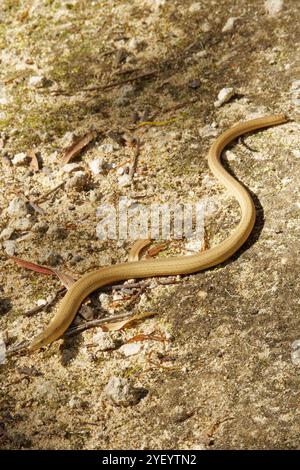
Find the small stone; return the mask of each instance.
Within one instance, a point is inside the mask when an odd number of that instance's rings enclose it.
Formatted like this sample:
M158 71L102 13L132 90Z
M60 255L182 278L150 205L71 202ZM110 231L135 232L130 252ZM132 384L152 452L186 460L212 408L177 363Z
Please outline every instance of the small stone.
M15 217L22 217L28 214L28 208L26 203L23 199L19 197L15 197L9 204L8 209L7 208L8 215Z
M204 138L209 137L216 137L218 134L218 130L214 127L211 125L207 125L200 129L199 128L199 132L200 136Z
M123 167L119 167L118 169L117 167L116 173L119 177L120 176L124 174L124 168Z
M36 88L40 88L44 87L47 83L47 79L43 76L31 76L28 82L29 87Z
M71 398L68 403L68 406L73 409L78 408L80 407L81 401L81 400L77 398L79 397L71 397Z
M80 307L78 314L79 313L81 317L88 321L93 320L94 318L94 312L91 306L84 304Z
M110 379L104 390L107 397L113 401L116 405L121 406L130 406L134 405L138 403L141 397L139 389L135 389L127 379L116 376L110 377Z
M79 171L82 167L83 166L77 163L68 163L61 167L62 171L69 174L75 171Z
M206 291L200 290L199 290L197 294L197 296L201 299L205 299L207 296L208 295Z
M5 363L6 361L6 346L4 341L2 337L2 335L0 335L0 365Z
M3 106L7 106L9 103L9 99L7 97L5 88L0 85L1 89L0 87L0 105Z
M13 226L15 230L24 231L28 231L30 230L32 226L32 222L29 218L25 217L18 219L13 223Z
M11 227L6 227L5 230L4 228L0 234L0 240L9 240L9 239L12 235L14 231L15 230Z
M61 140L61 143L63 147L66 147L71 146L75 139L75 135L74 132L69 131L65 133Z
M102 351L110 350L115 349L116 345L116 341L112 338L111 333L100 331L94 335L92 339L93 343L97 346L97 350Z
M107 144L103 144L98 147L98 151L102 152L106 154L109 154L113 152L114 151L114 147L113 144L105 143Z
M281 11L284 3L283 0L265 0L264 6L267 13L270 17L274 17L278 15Z
M227 150L225 153L225 156L228 161L232 161L236 160L237 157L236 156L232 151Z
M234 26L234 24L237 19L237 17L231 17L229 18L228 18L223 28L222 27L222 32L228 32L232 30Z
M195 13L200 11L202 7L201 3L199 2L195 3L193 3L189 8L189 12L191 13Z
M126 187L131 185L131 179L129 175L128 174L124 174L118 178L118 185L121 187Z
M127 45L128 49L134 50L138 48L139 42L137 39L138 38L133 37L128 41Z
M68 190L73 189L80 191L84 189L87 185L89 179L87 174L83 171L77 171L71 179L67 181L66 185L66 189Z
M296 340L291 344L292 353L291 351L291 359L292 363L296 366L300 365L300 339Z
M195 239L192 239L188 241L185 245L185 249L188 251L198 253L196 252L200 252L203 245L203 240L202 240L199 238Z
M21 153L16 154L12 160L13 165L17 166L21 166L27 164L29 160L26 154L26 153L21 152Z
M99 201L103 198L103 194L100 188L96 188L95 190L91 190L89 193L89 198L91 202L95 202Z
M201 86L201 84L200 80L196 79L189 81L188 86L189 88L194 89L195 89Z
M34 224L31 230L34 232L44 234L42 233L46 233L49 227L46 223L42 222L36 222L38 223Z
M214 104L215 107L220 107L225 103L229 101L236 93L233 87L225 87L225 88L221 89L218 95L217 100Z
M129 344L125 344L119 348L119 352L123 354L126 357L130 357L130 356L138 354L141 350L141 344L139 343L127 343Z
M5 251L8 256L14 256L16 252L16 242L13 240L7 240L3 242L3 247Z
M300 158L300 150L292 150L292 154L293 154L295 158Z
M89 162L89 167L91 171L94 175L98 175L103 172L103 168L104 162L103 158L97 158Z
M205 50L197 52L193 55L199 59L203 58L201 57L206 57L207 55L207 51Z
M111 302L111 298L108 294L104 293L101 293L98 298L100 303L101 303L101 307L105 310L111 313L114 313L114 308L110 306Z
M205 21L201 24L200 28L202 32L208 32L212 29L211 28L210 24L206 21Z
M58 397L58 393L56 385L49 380L47 380L41 379L36 385L35 390L36 394L41 398L45 399L45 398L50 400Z

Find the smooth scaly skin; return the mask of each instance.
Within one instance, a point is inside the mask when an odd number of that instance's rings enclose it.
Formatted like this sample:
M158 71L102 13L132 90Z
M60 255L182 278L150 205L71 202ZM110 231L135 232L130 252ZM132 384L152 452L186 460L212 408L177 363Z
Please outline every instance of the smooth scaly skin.
M58 312L43 332L35 338L28 348L31 352L40 348L61 337L73 320L83 300L91 293L102 286L133 278L186 274L197 272L221 263L232 256L244 243L251 233L255 220L255 208L252 200L246 189L225 170L221 164L221 154L226 145L241 135L262 128L287 122L286 116L280 114L259 118L246 122L238 124L221 134L213 144L208 154L208 165L214 175L238 201L241 209L241 219L234 232L226 239L217 246L195 255L176 257L162 260L158 259L150 259L124 263L102 268L84 275L72 285L61 302Z

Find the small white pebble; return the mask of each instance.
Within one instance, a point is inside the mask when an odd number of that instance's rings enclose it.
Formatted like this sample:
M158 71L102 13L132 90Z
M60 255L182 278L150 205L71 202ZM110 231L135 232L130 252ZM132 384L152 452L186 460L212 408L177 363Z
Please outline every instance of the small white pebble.
M108 153L112 153L114 151L114 147L113 144L111 144L105 143L107 144L103 144L98 147L98 151L102 152L106 154Z
M231 151L227 150L225 153L225 156L228 161L232 161L236 160L237 156L236 158L236 154L235 154Z
M115 376L110 378L110 379L104 390L105 395L110 399L117 405L122 406L128 406L137 404L141 397L138 389L135 389L131 384L128 379L123 378Z
M124 174L124 168L123 167L119 167L118 169L117 167L116 173L119 177L120 176Z
M103 168L104 162L103 158L97 158L89 162L89 167L91 171L94 175L98 175L103 172Z
M222 27L222 32L228 32L232 30L234 26L234 24L237 19L237 17L231 17L229 18L228 18L223 28Z
M141 349L141 344L139 343L127 343L129 344L124 344L124 345L120 347L118 351L124 355L125 357L129 357L133 355L135 355L139 353Z
M274 17L278 15L281 11L284 3L283 0L265 0L264 6L266 11L270 17Z
M101 293L98 297L102 308L111 314L113 314L115 310L116 309L112 306L111 305L111 296L105 293Z
M129 175L127 174L125 174L121 176L118 179L118 185L121 187L125 187L130 186L131 182L131 179Z
M222 89L221 89L219 93L218 94L217 101L214 102L214 106L216 107L220 107L225 103L229 101L236 93L233 87L226 87Z
M127 46L128 48L132 50L137 49L139 42L137 39L138 38L133 37L128 41Z
M3 86L2 90L0 87L0 104L1 106L5 106L9 104L9 100L6 95L6 91Z
M204 21L200 26L201 31L203 32L207 32L211 30L211 25L206 21Z
M4 341L2 335L0 335L0 364L4 364L6 361L6 346Z
M193 252L199 252L201 249L203 245L203 240L202 240L198 238L196 239L192 239L188 241L185 245L185 249L188 251Z
M27 154L22 152L17 154L16 154L12 160L13 165L18 166L20 166L26 164L28 160Z
M7 209L7 211L8 215L16 217L21 217L27 215L28 211L28 209L26 203L23 199L19 197L15 197L15 198L11 200Z
M292 150L292 154L293 154L295 158L300 158L300 150Z
M199 290L197 294L197 296L201 299L205 299L207 296L208 295L206 291L200 290Z
M61 169L63 172L68 174L78 170L82 167L80 164L76 163L68 163L63 166L62 167Z
M8 256L14 256L16 251L16 242L13 240L7 240L3 242L3 246L5 251Z
M64 135L61 140L61 143L63 147L67 147L71 145L74 141L75 140L75 136L74 132L68 131L64 134Z
M200 11L202 7L201 3L199 2L198 2L191 4L191 6L189 8L189 12L191 13L195 13Z
M92 339L92 343L96 345L98 350L103 351L110 350L115 348L115 342L111 335L111 333L107 332L100 331L94 335Z
M20 218L14 221L13 226L15 230L23 231L27 231L30 230L33 224L31 220L29 218L25 217L21 218Z
M214 137L218 135L218 130L214 127L211 125L207 125L200 129L199 128L199 132L200 136L204 138L209 137Z
M31 76L28 82L29 87L35 88L39 88L44 86L46 82L46 80L44 76Z
M291 351L291 359L292 363L296 366L300 365L300 339L296 340L291 344L292 353Z
M14 231L15 230L11 227L6 227L5 230L4 228L0 234L0 240L9 240L9 239L13 233Z

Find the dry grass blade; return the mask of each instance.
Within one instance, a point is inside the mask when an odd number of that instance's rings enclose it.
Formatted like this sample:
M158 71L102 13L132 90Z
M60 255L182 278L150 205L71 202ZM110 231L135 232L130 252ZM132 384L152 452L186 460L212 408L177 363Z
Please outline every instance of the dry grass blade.
M103 331L118 331L122 329L127 328L133 324L142 320L153 316L158 314L155 312L141 312L134 315L130 316L124 314L118 315L108 318L104 318L97 320L92 320L85 323L86 324L76 326L69 329L64 335L65 337L69 337L84 331L91 328L97 327L101 327Z
M68 289L76 282L76 279L70 275L61 271L56 269L52 269L53 274L55 274L60 280L64 286Z
M97 134L96 130L91 130L93 131L90 131L86 134L78 139L66 149L65 148L64 154L61 160L61 163L64 164L68 163L78 155L90 142L96 138Z
M117 331L122 330L131 326L137 322L138 322L146 318L152 317L153 316L157 314L153 312L140 312L130 317L120 321L114 322L110 322L102 325L101 327L103 331Z

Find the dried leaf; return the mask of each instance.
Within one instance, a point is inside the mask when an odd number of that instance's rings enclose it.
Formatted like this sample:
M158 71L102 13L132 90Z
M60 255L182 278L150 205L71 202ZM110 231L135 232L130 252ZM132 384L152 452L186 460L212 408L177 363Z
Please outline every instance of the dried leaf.
M70 275L61 271L56 269L52 269L52 271L60 280L64 286L68 289L76 282L76 279Z
M44 274L49 275L53 275L53 271L49 268L24 260L14 256L11 256L10 259L17 263L19 265L27 269Z
M47 267L21 259L13 256L9 258L14 261L19 265L25 268L42 274L49 275L56 275L67 289L69 289L72 284L76 281L73 277L59 270Z
M127 328L132 325L132 324L144 319L148 318L158 314L157 313L151 312L141 312L134 315L129 318L115 322L111 322L104 324L100 325L103 331L118 331Z
M94 129L78 139L66 149L65 148L64 154L61 160L61 164L65 164L68 163L80 153L90 142L96 138L97 134L97 133Z
M154 247L150 249L149 250L146 257L147 258L153 257L162 251L166 248L168 244L166 243L159 245Z
M33 149L32 149L28 151L27 154L30 159L30 167L35 171L39 171L39 162L37 156L37 152Z

